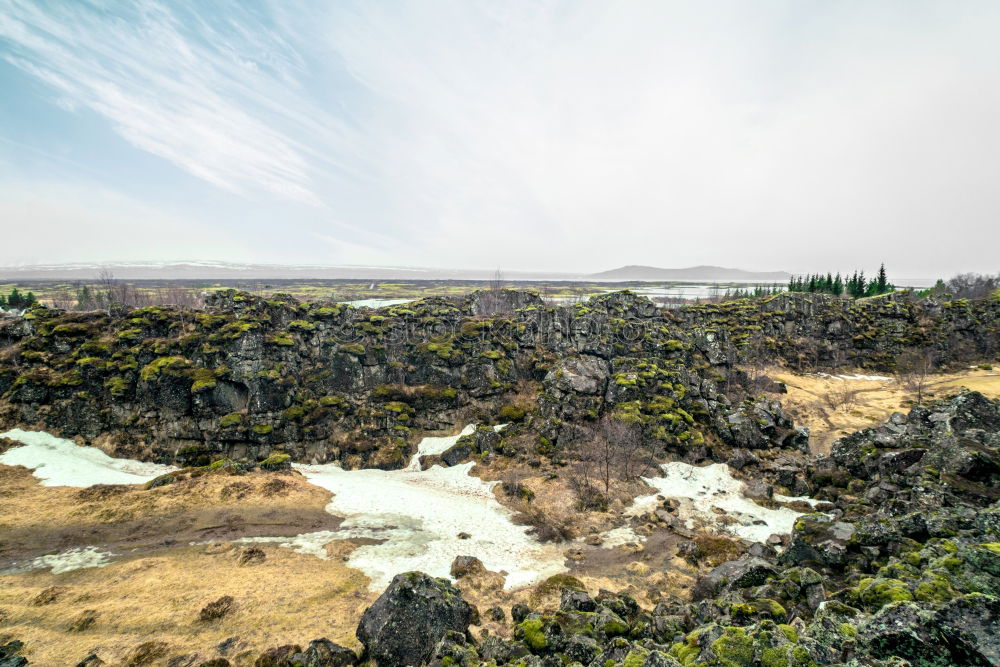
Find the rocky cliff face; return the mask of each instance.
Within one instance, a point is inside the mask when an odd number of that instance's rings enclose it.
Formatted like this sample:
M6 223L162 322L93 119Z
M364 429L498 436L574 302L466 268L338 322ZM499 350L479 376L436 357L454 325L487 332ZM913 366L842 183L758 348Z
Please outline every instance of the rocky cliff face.
M732 342L755 345L763 353L781 358L793 366L805 370L851 367L887 372L897 371L900 355L908 349L931 349L941 361L994 357L1000 349L1000 300L994 299L949 301L930 299L916 300L906 296L893 294L854 301L821 294L785 293L757 300L744 299L723 304L690 306L675 311L687 326L724 335Z
M537 296L525 292L477 293L463 299L432 298L378 310L299 301L281 294L267 299L229 290L213 295L204 311L148 308L118 314L65 312L40 308L0 323L0 416L7 426L25 425L98 444L120 456L197 465L221 456L258 459L283 452L300 461L338 461L347 468L404 466L419 431L452 428L469 416L521 422L503 435L534 437L537 453L552 455L572 445L578 426L610 413L637 424L662 448L694 459L723 457L728 448L803 447L805 434L795 430L778 405L760 401L733 406L721 390L739 376L731 365L745 350L761 341L780 356L801 362L805 349L816 352L811 364L888 366L907 345L996 345L997 302L914 303L879 300L852 303L813 295L793 295L667 312L628 292L613 293L574 306L546 307ZM509 404L523 394L531 395L527 408Z

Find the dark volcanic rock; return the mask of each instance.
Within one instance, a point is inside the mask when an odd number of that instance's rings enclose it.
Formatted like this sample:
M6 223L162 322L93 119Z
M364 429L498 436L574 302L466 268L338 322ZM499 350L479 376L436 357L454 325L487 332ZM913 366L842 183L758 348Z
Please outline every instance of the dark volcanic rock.
M298 667L348 667L357 664L357 657L354 652L327 639L323 638L311 641L308 647L303 652L297 653L291 657L291 665Z
M377 661L379 665L417 666L430 659L438 642L450 631L465 634L476 612L461 596L460 591L444 579L437 579L420 572L410 572L395 576L389 586L373 605L364 612L356 634L365 647L365 655Z
M767 578L777 574L777 568L772 564L760 558L750 557L743 557L736 560L729 561L718 566L698 581L692 593L694 599L698 600L713 597L724 589L731 588L743 588L762 585Z
M955 599L936 611L914 602L901 602L887 606L862 624L860 642L862 649L875 658L903 657L913 663L930 667L947 667L951 665L987 666L1000 664L1000 600L992 596L973 594Z

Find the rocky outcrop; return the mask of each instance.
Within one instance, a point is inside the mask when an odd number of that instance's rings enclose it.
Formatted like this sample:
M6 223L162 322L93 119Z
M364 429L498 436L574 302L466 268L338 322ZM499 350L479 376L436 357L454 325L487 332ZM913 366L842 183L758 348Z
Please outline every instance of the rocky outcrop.
M991 465L999 453L1000 401L991 401L969 391L952 398L896 416L880 427L863 431L837 443L828 461L809 470L808 478L828 500L821 505L825 510L800 517L787 544L779 550L758 543L740 557L715 567L697 582L690 601L666 596L650 611L628 595L600 592L594 597L576 582L561 590L559 610L543 612L518 603L510 609L509 640L490 635L475 644L460 630L426 630L435 639L419 642L430 647L422 658L428 665L545 665L549 664L700 665L891 665L902 659L914 665L1000 665L1000 503L965 482L996 486ZM463 579L482 567L473 559L455 559L454 574ZM838 477L829 472L850 465L856 473ZM506 624L503 611L489 617ZM540 586L559 586L556 578ZM891 486L892 497L881 495Z
M897 371L900 355L908 349L930 349L941 362L994 357L1000 350L1000 299L967 300L915 299L911 293L891 294L857 300L843 299L823 294L784 293L761 299L741 299L726 303L688 306L674 311L689 327L713 331L735 344L747 343L770 358L776 357L801 370L848 368L867 368L884 372Z
M804 369L853 364L891 368L901 352L915 346L957 356L960 350L981 351L995 344L999 302L918 302L886 297L855 301L797 294L664 311L629 291L607 294L576 305L549 307L531 293L502 291L502 299L483 291L459 299L431 298L375 310L337 304L303 303L285 294L262 298L231 290L214 293L203 311L147 307L120 313L73 313L39 307L0 323L0 343L8 347L0 362L0 423L43 428L120 456L199 466L221 457L286 465L291 461L337 462L344 467L402 468L412 455L417 432L455 429L463 413L475 410L497 423L506 407L519 424L500 440L528 434L538 441L532 454L564 459L594 420L609 414L639 426L657 454L727 461L730 450L780 449L805 453L809 434L794 426L776 402L759 399L733 404L726 395L749 381L732 363L762 349ZM451 462L503 450L502 443L480 443L449 455ZM536 406L514 407L511 402L527 386Z
M518 309L484 315L481 292L462 299L432 298L376 310L298 301L282 294L265 299L229 290L212 295L204 311L149 307L121 313L71 313L39 307L2 325L1 339L12 348L0 363L0 418L7 425L41 428L103 448L117 456L201 466L221 457L283 466L292 460L340 463L344 468L405 466L416 442L412 432L455 428L461 411L474 407L505 421L519 421L520 433L537 433L542 454L555 454L573 444L577 425L611 413L640 425L666 451L701 447L714 429L725 442L765 443L785 435L787 424L767 406L758 406L746 427L730 421L733 410L719 385L728 375L729 358L719 340L679 329L672 317L643 298L625 292L606 295L575 306L546 307L533 295L509 291L504 298ZM508 404L527 382L538 395L536 408ZM495 443L478 441L470 451L452 453L453 460L498 449Z
M21 667L29 664L28 660L19 654L24 646L23 642L16 640L12 640L0 645L0 667Z
M373 605L364 612L356 634L366 650L363 658L374 659L379 666L421 665L430 660L448 632L464 638L471 622L479 620L477 611L463 599L460 592L446 580L434 578L419 572L410 572L395 576L388 587Z

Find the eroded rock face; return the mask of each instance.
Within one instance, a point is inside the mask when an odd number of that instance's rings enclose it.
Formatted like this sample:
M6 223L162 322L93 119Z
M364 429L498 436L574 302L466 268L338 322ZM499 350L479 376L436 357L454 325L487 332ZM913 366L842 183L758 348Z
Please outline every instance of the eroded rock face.
M474 608L463 599L459 590L446 580L432 577L420 572L411 572L395 576L386 591L364 612L356 634L364 646L366 657L376 660L380 666L392 666L420 665L431 659L438 644L450 630L464 637L470 624L477 615Z

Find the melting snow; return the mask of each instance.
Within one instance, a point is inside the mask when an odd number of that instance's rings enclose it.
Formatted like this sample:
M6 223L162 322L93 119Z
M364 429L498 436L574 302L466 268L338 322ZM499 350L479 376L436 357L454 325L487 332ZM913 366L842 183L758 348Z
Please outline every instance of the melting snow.
M465 427L456 435L440 437L426 437L421 440L417 447L417 451L405 469L407 471L421 471L421 467L420 460L422 456L440 455L456 444L461 437L466 435L470 435L475 432L475 424L470 424ZM494 431L498 432L507 426L507 424L493 426Z
M78 569L97 567L103 567L109 564L112 553L101 550L93 546L70 549L59 553L41 556L22 566L15 566L0 573L5 574L12 574L41 569L50 569L54 575Z
M0 435L20 442L25 446L11 448L0 456L0 464L11 466L23 466L32 470L35 477L42 480L41 484L47 486L87 487L99 484L139 484L176 469L170 466L110 457L98 448L79 446L72 441L54 436L45 432L14 429Z
M407 303L413 301L413 299L384 299L375 298L371 299L365 299L340 302L357 308L365 307L374 309Z
M407 469L399 471L367 470L345 471L335 464L294 466L311 482L334 493L326 511L345 518L339 530L303 534L292 538L267 537L249 538L243 541L270 542L325 559L324 546L331 541L355 538L379 539L379 544L363 545L354 550L347 564L362 571L372 579L371 589L381 591L398 572L420 570L434 576L448 577L451 563L458 554L478 557L488 569L506 573L506 588L522 587L566 570L561 549L552 545L543 545L527 533L527 527L512 524L512 513L495 499L492 489L498 482L485 482L469 474L473 462L447 468L436 466L420 471L419 457L441 453L475 430L470 424L457 435L423 439ZM458 538L459 533L468 533L467 539Z
M421 440L417 447L417 451L408 464L406 471L421 471L420 459L422 456L435 455L439 455L457 443L458 439L463 436L472 434L475 429L475 425L471 424L463 428L461 432L453 436L437 437L426 437Z
M623 526L606 531L600 534L602 538L601 547L609 549L633 543L640 544L646 541L646 537L637 534L631 526Z
M472 462L448 468L434 466L428 470L383 471L374 469L345 471L335 465L295 466L313 483L335 493L326 510L345 519L338 532L272 539L304 553L317 553L324 544L335 539L366 538L381 540L379 544L359 546L350 557L347 564L362 571L372 579L371 589L380 590L399 572L420 570L434 576L448 577L451 563L458 554L478 557L488 569L507 573L506 588L522 587L566 570L561 549L552 545L543 545L526 533L527 527L512 524L512 513L495 499L492 489L498 482L485 482L469 474ZM469 535L466 540L457 536L463 532Z
M747 540L762 542L773 533L790 534L796 518L802 514L787 508L770 509L757 504L744 495L744 483L733 477L727 465L722 463L699 467L679 462L673 462L661 465L664 477L643 478L646 483L657 489L658 493L637 498L626 514L636 516L656 508L659 504L658 495L680 499L679 517L688 519L689 528L700 522L712 527L719 532L726 532ZM787 501L810 499L778 497ZM714 513L713 508L723 510L722 514Z

